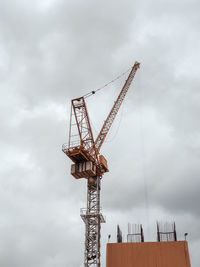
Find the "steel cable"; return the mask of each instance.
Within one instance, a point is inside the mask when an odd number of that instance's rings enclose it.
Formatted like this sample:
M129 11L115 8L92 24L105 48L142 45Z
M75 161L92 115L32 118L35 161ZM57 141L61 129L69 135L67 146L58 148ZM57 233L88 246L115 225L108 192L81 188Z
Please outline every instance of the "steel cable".
M131 68L128 69L128 70L124 72L120 75L118 76L114 79L100 87L95 90L92 91L82 96L85 98L87 98L93 95L98 91L99 91L103 89L112 83L113 83L117 80L119 79L131 70Z

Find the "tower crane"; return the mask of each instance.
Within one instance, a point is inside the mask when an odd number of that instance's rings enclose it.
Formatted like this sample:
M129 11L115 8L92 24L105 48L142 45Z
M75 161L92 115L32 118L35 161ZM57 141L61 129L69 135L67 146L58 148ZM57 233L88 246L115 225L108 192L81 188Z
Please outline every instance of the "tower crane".
M87 179L87 208L81 210L81 217L85 224L85 242L84 263L84 267L88 267L92 266L96 267L100 267L100 235L101 223L105 223L105 219L101 212L100 203L101 180L104 173L108 172L107 160L100 154L100 150L112 124L126 95L126 94L141 63L135 62L130 72L126 81L119 94L98 135L95 141L94 138L84 96L71 100L71 113L70 118L69 139L68 144L63 144L62 151L74 162L71 166L71 175L78 179L83 178ZM90 93L95 93L95 90Z

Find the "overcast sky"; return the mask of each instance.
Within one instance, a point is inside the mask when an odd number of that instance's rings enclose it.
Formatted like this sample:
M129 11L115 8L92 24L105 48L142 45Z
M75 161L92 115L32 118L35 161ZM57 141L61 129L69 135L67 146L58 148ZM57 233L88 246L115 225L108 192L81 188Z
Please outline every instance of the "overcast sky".
M137 61L141 62L141 66L136 75L126 99L102 148L102 152L108 161L110 172L102 178L102 206L107 222L102 228L102 267L105 267L105 247L109 233L112 242L116 242L116 225L120 223L126 241L127 223L142 223L144 227L145 240L156 240L156 221L176 221L179 240L183 240L185 231L189 233L188 238L192 267L199 267L200 233L200 127L199 119L200 103L199 47L200 3L196 0L153 0L149 1L115 0L72 0L0 0L0 91L1 123L0 140L1 144L0 187L0 267L83 267L84 243L84 225L79 214L80 208L86 207L86 180L74 180L70 173L70 161L60 148L68 139L70 100L96 89L125 71ZM125 76L120 80L86 100L92 124L95 137L98 132L125 80Z

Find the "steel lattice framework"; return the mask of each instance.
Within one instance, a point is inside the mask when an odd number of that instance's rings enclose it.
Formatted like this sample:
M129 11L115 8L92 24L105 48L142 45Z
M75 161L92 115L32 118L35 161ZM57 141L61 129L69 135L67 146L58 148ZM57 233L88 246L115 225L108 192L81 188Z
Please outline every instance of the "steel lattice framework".
M100 177L97 177L97 187L95 186L91 186L88 181L87 196L87 209L81 209L81 216L85 224L85 255L84 266L86 267L91 266L95 266L100 267L100 235L101 223L105 223L105 220L103 216L100 211Z
M107 162L105 158L100 153L100 149L113 122L124 99L134 77L136 72L140 65L138 62L135 62L125 83L122 89L100 131L95 142L94 140L89 117L84 97L76 98L71 101L71 112L70 123L69 140L68 144L64 144L62 148L63 151L74 163L71 168L71 173L76 179L83 178L87 178L87 207L81 210L81 217L85 224L85 239L84 266L87 267L93 266L94 267L100 267L100 235L101 223L106 222L101 212L100 205L100 200L101 180L104 173L108 171ZM75 127L75 133L73 130Z

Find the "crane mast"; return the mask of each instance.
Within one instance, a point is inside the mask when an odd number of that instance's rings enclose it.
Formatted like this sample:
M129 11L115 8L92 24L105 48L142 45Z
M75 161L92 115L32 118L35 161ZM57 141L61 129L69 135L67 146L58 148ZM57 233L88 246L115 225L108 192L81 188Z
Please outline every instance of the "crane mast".
M137 70L140 66L140 63L135 62L123 87L116 100L95 141L94 140L89 117L84 97L76 98L71 101L71 112L70 121L69 140L68 144L64 144L62 148L63 152L75 163L71 165L71 173L76 179L85 178L87 179L87 207L82 209L81 210L81 217L85 224L85 242L84 263L84 267L100 267L100 237L101 223L105 223L105 220L101 212L100 201L101 179L104 173L108 171L107 161L100 153L101 147L118 112L121 105L133 80Z

